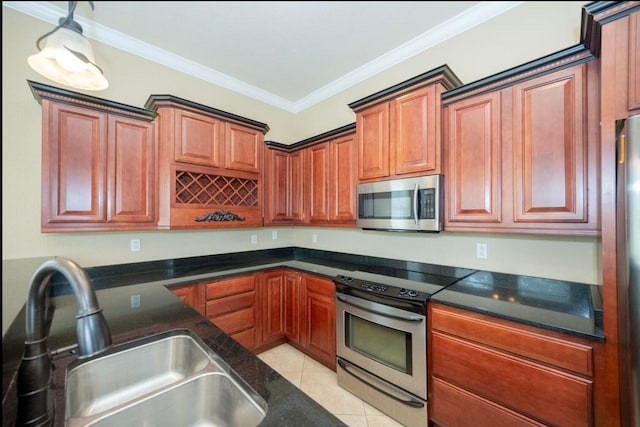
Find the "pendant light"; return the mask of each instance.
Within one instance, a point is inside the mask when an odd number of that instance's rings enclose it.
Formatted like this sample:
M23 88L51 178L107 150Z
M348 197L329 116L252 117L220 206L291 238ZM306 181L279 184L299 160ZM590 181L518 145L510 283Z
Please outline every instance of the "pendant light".
M61 84L79 89L90 90L105 90L108 86L108 82L104 76L102 71L95 63L92 46L87 38L83 35L81 26L74 19L73 15L78 1L69 1L69 11L67 16L59 19L59 24L52 30L40 37L36 42L36 46L40 52L29 57L27 62L37 72L51 80ZM47 37L45 48L40 48L40 42ZM94 8L93 2L89 1L92 11Z

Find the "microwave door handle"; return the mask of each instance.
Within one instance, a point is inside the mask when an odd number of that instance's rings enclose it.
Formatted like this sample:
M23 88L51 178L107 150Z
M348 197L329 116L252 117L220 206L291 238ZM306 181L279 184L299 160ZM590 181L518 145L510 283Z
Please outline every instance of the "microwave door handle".
M415 224L417 225L419 224L418 211L418 200L419 190L419 186L416 182L414 189L413 200L413 213Z

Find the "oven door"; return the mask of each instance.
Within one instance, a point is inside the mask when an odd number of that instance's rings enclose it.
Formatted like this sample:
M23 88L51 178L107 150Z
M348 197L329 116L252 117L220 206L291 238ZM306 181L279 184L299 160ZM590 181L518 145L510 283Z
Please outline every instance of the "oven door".
M337 356L393 384L426 400L427 393L426 324L426 316L402 310L360 298L338 293L336 297L336 318Z

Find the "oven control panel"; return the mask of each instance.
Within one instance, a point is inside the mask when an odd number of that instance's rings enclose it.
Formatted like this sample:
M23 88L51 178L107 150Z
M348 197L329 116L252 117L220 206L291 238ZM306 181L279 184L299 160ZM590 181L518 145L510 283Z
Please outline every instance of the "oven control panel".
M334 281L339 288L347 288L359 290L372 293L377 295L390 297L398 299L404 299L424 302L428 300L429 295L423 292L411 289L378 283L360 279L342 275L339 275L334 278Z

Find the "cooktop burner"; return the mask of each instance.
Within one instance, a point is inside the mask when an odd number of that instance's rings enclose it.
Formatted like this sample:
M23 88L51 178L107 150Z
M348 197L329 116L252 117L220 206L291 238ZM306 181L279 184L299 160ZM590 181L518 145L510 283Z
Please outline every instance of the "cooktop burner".
M425 303L432 294L455 282L456 278L442 278L437 285L398 278L357 271L355 271L353 276L339 275L334 278L337 292L363 297L376 297L376 299L390 299Z

